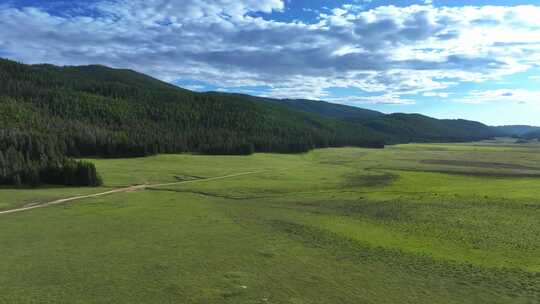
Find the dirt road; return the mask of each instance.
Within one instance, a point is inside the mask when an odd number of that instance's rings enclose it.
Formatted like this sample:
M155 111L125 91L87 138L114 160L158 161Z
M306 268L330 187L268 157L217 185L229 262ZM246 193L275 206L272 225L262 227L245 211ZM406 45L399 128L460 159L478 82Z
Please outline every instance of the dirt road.
M94 194L77 196L66 198L56 200L39 204L4 211L0 211L0 215L10 214L15 213L32 210L33 209L42 208L50 206L84 199L105 196L118 193L138 191L144 190L151 187L152 188L169 186L192 183L205 182L241 176L246 175L255 174L263 171L255 171L253 172L247 172L234 174L223 176L207 178L176 182L157 184L148 184L131 186Z

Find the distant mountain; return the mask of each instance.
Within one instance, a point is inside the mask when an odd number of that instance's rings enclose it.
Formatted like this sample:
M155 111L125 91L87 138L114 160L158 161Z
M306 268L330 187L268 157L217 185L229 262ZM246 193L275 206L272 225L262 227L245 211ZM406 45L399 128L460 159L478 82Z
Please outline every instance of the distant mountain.
M385 114L375 111L351 106L343 105L321 101L300 99L264 99L267 101L271 102L306 112L313 113L326 117L334 118L352 122L362 122L367 120L384 116Z
M529 140L534 140L532 139L540 140L540 130L534 130L536 131L532 131L525 134L521 135L522 138Z
M385 116L381 112L355 107L320 101L299 99L291 100L293 99L282 100L282 104L304 111L318 114L326 117L330 117L353 122L361 122L370 119Z
M399 113L387 115L370 120L361 124L375 131L385 134L386 143L419 142L438 142L445 141L452 142L480 140L497 136L499 134L488 126L478 122L465 120L440 120L418 114L404 114Z
M509 125L505 126L501 126L493 127L495 130L507 136L522 136L528 133L536 132L540 131L540 127L531 126L525 125Z
M349 106L319 101L299 99L277 99L238 94L212 92L218 96L234 96L258 102L276 104L292 109L353 123L361 125L379 134L384 138L386 143L401 143L410 142L473 141L504 135L498 131L478 122L463 120L441 120L417 114L385 114L380 112Z
M384 116L385 114L380 112L356 107L315 100L299 99L280 99L261 97L239 94L235 94L212 92L213 94L225 96L235 96L240 97L254 101L261 102L270 103L301 111L319 115L324 117L337 119L349 122L360 122L375 118Z

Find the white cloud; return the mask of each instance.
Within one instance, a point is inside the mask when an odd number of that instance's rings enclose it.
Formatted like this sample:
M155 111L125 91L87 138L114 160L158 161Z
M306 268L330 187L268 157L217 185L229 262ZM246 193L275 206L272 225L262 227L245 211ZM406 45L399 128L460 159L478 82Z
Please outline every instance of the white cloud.
M182 87L189 90L196 91L200 91L200 92L205 90L206 87L203 85L183 85Z
M500 89L496 90L472 91L466 96L462 98L458 98L453 101L457 102L478 104L479 103L486 103L497 102L527 104L540 105L540 91L534 91L519 89Z
M445 92L427 92L423 93L423 96L428 97L448 98L451 93Z
M358 103L411 103L411 99L401 99L402 95L423 94L429 97L436 90L448 90L456 84L465 81L481 82L498 79L540 65L540 6L435 7L430 5L415 5L406 7L382 6L366 11L357 3L326 11L316 23L278 22L252 16L254 12L284 11L286 2L280 0L103 0L60 15L54 15L43 7L22 8L5 5L0 6L0 55L7 54L14 59L32 63L81 64L97 63L135 69L169 81L184 79L203 81L218 87L267 86L271 88L269 95L283 97L328 98L328 89L332 87L353 87L379 96L352 100Z
M324 100L331 102L344 104L356 106L370 104L376 104L399 105L406 105L415 104L414 100L400 97L400 96L392 94L382 94L384 95L370 96L350 96L335 98L325 98Z

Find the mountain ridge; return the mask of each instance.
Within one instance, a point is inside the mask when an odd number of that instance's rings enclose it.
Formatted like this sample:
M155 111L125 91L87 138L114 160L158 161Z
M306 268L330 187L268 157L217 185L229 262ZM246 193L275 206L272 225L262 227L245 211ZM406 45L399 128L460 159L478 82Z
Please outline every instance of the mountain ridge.
M236 93L208 92L204 93L194 92L129 69L116 69L101 65L69 66L56 66L49 64L27 65L0 58L0 75L8 82L12 81L8 67L12 67L11 76L17 75L17 70L32 75L33 79L16 79L18 87L23 84L29 86L28 91L32 91L32 86L38 87L41 91L51 91L50 87L60 88L66 94L73 94L80 98L92 100L94 105L104 101L94 99L111 98L111 103L123 103L127 108L129 103L147 103L172 102L176 107L179 103L200 104L204 101L193 101L192 99L212 100L206 102L213 104L224 102L232 108L271 112L282 117L292 118L304 122L314 128L331 129L338 126L345 129L362 129L366 136L373 138L379 137L386 142L391 143L409 142L413 140L422 141L462 141L488 138L502 133L480 123L464 120L442 120L419 114L409 114L399 113L387 114L367 109L315 100L299 99L276 99ZM122 120L121 113L115 113L110 109L87 109L102 112L105 120L118 122ZM49 96L45 93L35 98L42 98L39 103L48 105L43 99L53 103L59 99L59 95ZM78 109L63 105L69 109L63 109L65 116L81 116ZM138 113L145 118L149 117L153 109L146 108L147 113ZM10 93L1 92L4 98L9 97ZM431 130L423 130L418 127L423 125ZM211 107L203 116L212 113ZM22 95L23 99L29 97L27 93ZM466 128L472 128L470 136ZM89 106L90 102L86 101L83 106ZM212 126L202 124L204 129ZM153 97L152 101L147 100L149 95ZM406 132L406 137L399 133ZM285 124L291 122L283 119ZM94 123L104 123L98 120ZM237 125L232 129L241 127Z
M320 100L298 99L283 99L249 95L240 93L231 93L210 91L205 93L226 96L236 96L258 102L277 104L294 109L316 114L327 117L339 119L346 121L364 124L371 124L371 120L386 120L392 117L409 117L412 124L419 116L426 120L435 120L440 122L447 123L447 127L459 125L460 123L467 124L474 129L475 127L490 128L492 131L484 130L487 132L492 132L492 136L522 136L533 131L540 130L540 127L529 126L525 125L495 126L489 126L480 122L458 118L454 119L437 119L426 115L415 113L399 113L399 112L387 114L378 111L347 105L334 103ZM405 141L426 141L425 136L409 136L409 140ZM446 138L448 141L459 140L464 136L464 130L460 130L461 136L450 136ZM387 143L403 143L404 140L394 140L395 136L386 136ZM427 141L432 140L440 141L445 139L438 136L428 136ZM481 135L468 140L485 139L485 136ZM439 129L446 128L442 126L438 126ZM391 133L397 133L396 129ZM516 133L515 129L521 130Z
M245 94L232 93L230 94L240 96L259 102L263 102L272 103L307 112L321 115L327 117L344 120L352 122L360 122L367 119L385 116L385 113L367 109L329 102L320 100L300 99L280 99L265 97L254 96ZM213 94L226 94L228 93L212 92L207 92Z
M529 133L538 132L540 131L540 127L536 126L524 125L506 125L502 126L494 126L493 128L499 132L503 133L504 135L511 136L519 136L517 137L523 136Z
M270 104L275 104L292 109L306 112L361 125L382 135L386 144L393 144L410 142L451 141L469 141L480 140L504 135L504 133L482 123L463 119L438 119L420 114L393 113L389 114L351 106L331 103L323 101L300 99L278 99L234 93L210 92L208 93L220 96L235 96L261 103Z
M99 65L76 66L28 65L8 60L0 60L0 168L0 184L37 183L41 180L69 183L62 175L77 166L64 160L70 157L137 157L163 153L193 153L243 155L255 152L300 153L316 148L351 146L381 148L386 144L417 142L468 141L491 138L499 134L491 128L478 122L459 120L440 120L417 114L385 114L374 111L317 101L297 100L276 100L240 94L212 93L200 93L187 90L131 70L111 68ZM88 167L88 172L95 172L94 168Z

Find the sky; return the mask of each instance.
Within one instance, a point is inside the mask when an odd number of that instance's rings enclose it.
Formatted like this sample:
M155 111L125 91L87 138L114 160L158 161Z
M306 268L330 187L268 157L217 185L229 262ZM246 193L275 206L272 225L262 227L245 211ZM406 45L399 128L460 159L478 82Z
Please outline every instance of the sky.
M540 2L511 0L470 1L454 0L410 0L396 1L374 0L70 0L0 0L0 57L27 63L49 63L59 65L101 64L117 68L129 68L191 90L237 92L267 97L315 99L387 112L420 113L439 118L461 118L481 121L491 125L521 124L540 125Z

